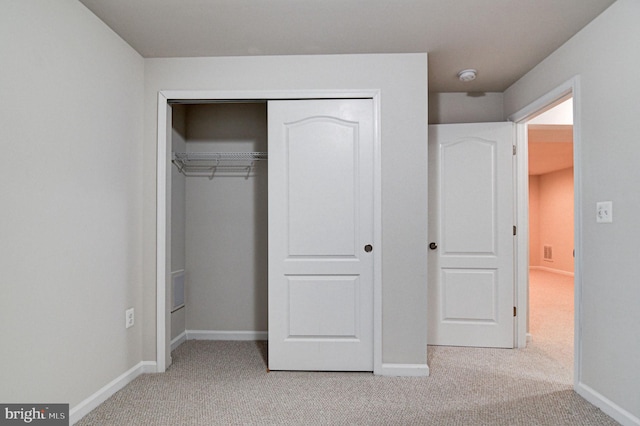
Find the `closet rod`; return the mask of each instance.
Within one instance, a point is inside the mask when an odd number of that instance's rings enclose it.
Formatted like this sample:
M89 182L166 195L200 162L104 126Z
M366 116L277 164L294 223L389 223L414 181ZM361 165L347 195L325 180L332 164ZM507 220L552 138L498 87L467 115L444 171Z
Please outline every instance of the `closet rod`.
M249 177L255 165L255 161L268 160L267 152L174 152L172 161L176 166L180 172L186 176L206 176L213 178L216 173L220 172L226 175L234 175L240 172L244 177Z
M267 160L268 157L267 152L177 152L173 154L173 159L181 162L198 161L239 161L246 160L250 161L259 160Z

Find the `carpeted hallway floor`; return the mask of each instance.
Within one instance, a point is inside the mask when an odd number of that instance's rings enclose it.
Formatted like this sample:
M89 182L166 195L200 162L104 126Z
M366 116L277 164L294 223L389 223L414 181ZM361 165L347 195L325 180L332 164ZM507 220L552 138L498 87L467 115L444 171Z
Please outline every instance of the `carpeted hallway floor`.
M534 337L526 349L513 350L470 348L428 347L428 359L431 375L424 378L379 377L368 373L266 372L266 342L188 341L173 352L173 365L165 374L143 374L80 421L79 425L446 425L613 425L618 424L572 391L572 348L572 315L570 319L571 337L566 328L566 316L549 309L569 293L563 284L551 285L542 276L532 279L531 330Z
M574 341L574 290L573 277L541 270L530 270L530 310L529 315L530 325L529 329L534 346L547 353L561 364L569 371L573 371Z

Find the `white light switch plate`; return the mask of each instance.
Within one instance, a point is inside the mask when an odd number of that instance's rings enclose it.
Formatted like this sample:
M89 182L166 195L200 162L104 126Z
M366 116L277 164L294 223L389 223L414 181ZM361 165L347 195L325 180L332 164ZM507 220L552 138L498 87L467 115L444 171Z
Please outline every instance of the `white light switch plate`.
M598 223L612 223L612 201L604 201L602 202L597 202L596 221Z

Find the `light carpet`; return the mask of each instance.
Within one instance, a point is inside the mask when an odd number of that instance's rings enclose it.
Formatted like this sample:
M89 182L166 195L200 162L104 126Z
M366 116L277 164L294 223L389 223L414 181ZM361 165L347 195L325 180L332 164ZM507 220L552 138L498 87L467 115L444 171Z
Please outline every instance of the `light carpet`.
M547 353L570 371L573 369L574 345L574 277L542 270L530 270L530 310L529 314L530 324L530 332L535 347Z
M514 350L442 347L428 347L428 360L431 376L422 378L381 377L366 373L288 372L266 372L267 347L265 342L188 341L173 352L173 364L165 374L143 374L82 419L77 425L614 425L618 423L572 391L571 359L558 352L563 344L546 341L532 308L532 328L534 338L527 348ZM536 314L549 319L551 329L559 323L541 310ZM554 300L562 296L546 296ZM555 330L551 335L563 335Z

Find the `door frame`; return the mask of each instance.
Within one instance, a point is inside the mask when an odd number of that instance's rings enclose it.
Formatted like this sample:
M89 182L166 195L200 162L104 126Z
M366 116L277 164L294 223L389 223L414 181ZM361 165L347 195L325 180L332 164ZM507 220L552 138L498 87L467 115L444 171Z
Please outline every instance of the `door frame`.
M573 97L573 146L574 168L574 247L575 251L574 266L574 390L580 382L582 351L581 343L582 339L581 321L582 315L581 297L582 289L582 195L581 127L580 76L576 75L510 116L508 120L516 123L516 147L517 151L516 166L516 219L518 234L516 245L516 301L517 310L516 343L518 348L526 347L529 312L528 306L529 276L529 208L528 185L528 156L527 121L570 97Z
M157 129L156 192L156 372L164 372L171 363L170 344L170 315L167 298L170 293L167 287L170 283L171 247L171 143L171 104L198 104L231 101L230 102L308 99L373 99L374 145L373 185L374 189L373 218L373 246L382 248L382 199L381 165L380 88L368 90L276 90L272 91L218 90L163 90L158 92ZM382 357L382 250L374 250L373 285L373 344L374 374L381 374L383 370Z

